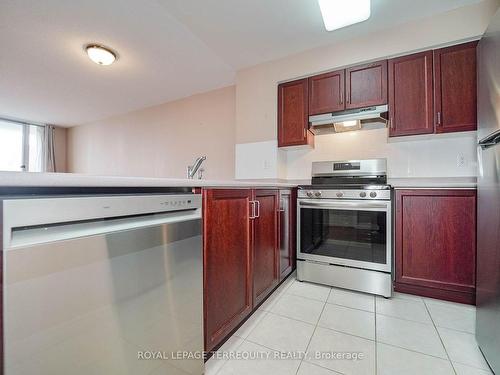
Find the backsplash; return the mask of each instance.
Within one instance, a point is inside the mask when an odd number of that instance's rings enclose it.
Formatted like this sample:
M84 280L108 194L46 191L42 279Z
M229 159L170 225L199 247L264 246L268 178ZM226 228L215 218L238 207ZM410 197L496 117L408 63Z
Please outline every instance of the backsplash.
M395 178L416 177L472 177L477 176L476 132L470 132L412 137L399 137L395 139L387 139L387 129L376 129L316 136L314 149L278 150L276 141L248 143L236 145L237 155L235 176L239 179L272 178L298 180L309 179L311 175L311 162L316 161L380 158L387 158L389 177ZM238 153L238 149L245 149L244 158L242 152Z
M431 135L419 138L400 137L395 140L387 138L387 129L377 129L319 136L315 137L315 150L291 150L286 152L287 178L292 179L310 178L312 161L381 158L387 158L389 176L393 178L400 177L465 177L476 176L477 163L476 148L476 132L467 132L450 135Z

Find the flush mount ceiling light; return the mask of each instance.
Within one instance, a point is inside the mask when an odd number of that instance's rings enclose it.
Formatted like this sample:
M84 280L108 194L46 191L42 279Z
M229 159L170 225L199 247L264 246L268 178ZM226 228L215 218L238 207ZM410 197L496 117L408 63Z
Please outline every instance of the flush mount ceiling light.
M325 27L327 31L332 31L347 26L367 20L371 14L371 0L318 0Z
M87 54L90 59L97 64L102 65L111 65L116 59L116 53L109 49L103 46L95 44L88 44L85 48Z

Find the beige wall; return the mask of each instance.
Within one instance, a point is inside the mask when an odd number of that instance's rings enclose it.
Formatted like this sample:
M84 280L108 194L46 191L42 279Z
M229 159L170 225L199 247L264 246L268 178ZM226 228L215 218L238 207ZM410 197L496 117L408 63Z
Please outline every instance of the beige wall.
M361 62L392 56L478 36L484 32L497 4L495 0L487 0L482 2L455 10L433 17L405 24L395 28L385 30L347 41L315 49L239 71L236 80L236 142L241 143L267 141L277 139L277 83Z
M231 86L172 102L114 117L93 123L75 127L68 129L68 172L111 175L185 178L186 167L194 161L197 156L206 155L205 170L205 177L210 179L234 178L235 109L235 87Z

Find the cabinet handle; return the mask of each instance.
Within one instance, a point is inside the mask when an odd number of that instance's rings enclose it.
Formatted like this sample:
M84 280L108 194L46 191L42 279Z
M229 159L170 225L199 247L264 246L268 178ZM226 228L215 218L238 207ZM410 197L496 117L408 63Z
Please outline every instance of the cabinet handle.
M259 218L260 216L260 203L257 199L256 201L254 201L256 205L256 214L255 218Z
M343 93L344 92L340 91L340 103L338 104L343 104Z
M441 124L441 113L439 110L437 113L437 125L440 126Z
M394 128L392 116L389 120L389 126L392 130Z
M250 209L251 215L250 213L249 219L255 219L256 217L255 201L249 201L250 205Z
M284 202L283 198L280 199L280 204L278 210L278 212L285 212L284 206L283 202Z

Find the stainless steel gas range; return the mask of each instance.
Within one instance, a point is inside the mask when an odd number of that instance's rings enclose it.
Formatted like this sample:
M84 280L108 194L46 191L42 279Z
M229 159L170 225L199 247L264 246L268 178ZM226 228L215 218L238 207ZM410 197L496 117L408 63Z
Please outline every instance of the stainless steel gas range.
M387 172L386 159L372 159L370 160L357 160L322 162L314 162L312 166L312 185L300 186L298 191L297 218L298 235L297 244L297 278L301 281L308 281L390 297L392 293L392 189L387 183Z

